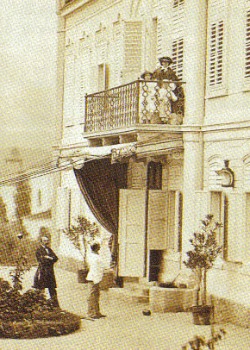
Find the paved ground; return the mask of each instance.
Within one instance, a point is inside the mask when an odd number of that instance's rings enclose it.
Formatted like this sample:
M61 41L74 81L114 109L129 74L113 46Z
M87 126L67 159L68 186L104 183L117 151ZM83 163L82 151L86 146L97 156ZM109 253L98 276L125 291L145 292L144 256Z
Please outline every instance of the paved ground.
M114 294L104 290L101 295L101 311L107 315L107 318L93 321L83 320L80 330L72 334L64 336L30 340L22 340L0 339L0 350L82 350L152 350L156 349L169 350L181 350L183 344L195 335L204 335L209 337L210 333L210 326L193 326L191 314L187 313L177 313L153 314L150 316L144 316L141 311L145 309L145 305L115 297ZM62 270L56 270L56 275L58 283L58 292L60 303L62 308L80 315L86 315L86 302L87 290L86 285L77 283L76 275ZM246 350L250 349L250 329L245 329L231 325L217 325L216 328L223 327L227 332L225 340L219 343L215 350ZM24 284L28 287L32 284L32 279L35 271L32 271L27 274ZM0 269L0 276L8 276L8 272L4 269Z

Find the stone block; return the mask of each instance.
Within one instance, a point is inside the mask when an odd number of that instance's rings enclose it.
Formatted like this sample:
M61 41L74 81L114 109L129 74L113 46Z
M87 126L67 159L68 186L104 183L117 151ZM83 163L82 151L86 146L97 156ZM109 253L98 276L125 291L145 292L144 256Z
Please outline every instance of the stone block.
M186 311L193 305L194 293L194 289L180 288L170 288L154 287L150 288L149 296L150 308L152 312L160 313L171 312L179 312Z

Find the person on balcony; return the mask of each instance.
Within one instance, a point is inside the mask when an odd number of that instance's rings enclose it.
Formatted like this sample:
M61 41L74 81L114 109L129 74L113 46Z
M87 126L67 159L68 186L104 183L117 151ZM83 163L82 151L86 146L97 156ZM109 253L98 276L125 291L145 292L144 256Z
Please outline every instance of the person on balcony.
M152 80L157 80L158 82L159 87L162 88L163 86L163 81L166 80L174 83L176 87L172 90L176 98L172 99L171 104L171 112L182 117L183 117L184 113L184 94L183 89L181 85L180 80L174 71L170 66L171 66L173 62L171 58L166 56L160 58L159 57L160 67L155 70L152 75Z
M142 123L155 123L154 118L154 114L156 109L155 100L156 88L155 90L156 84L155 85L152 81L152 77L153 73L147 70L143 73L142 73L140 78L146 82L142 84L141 97L141 119Z
M159 90L159 108L158 106L159 112L159 116L162 124L171 124L172 110L172 102L173 102L177 101L177 97L174 92L176 88L176 84L174 83L170 83L167 81L166 83L163 79L162 87Z

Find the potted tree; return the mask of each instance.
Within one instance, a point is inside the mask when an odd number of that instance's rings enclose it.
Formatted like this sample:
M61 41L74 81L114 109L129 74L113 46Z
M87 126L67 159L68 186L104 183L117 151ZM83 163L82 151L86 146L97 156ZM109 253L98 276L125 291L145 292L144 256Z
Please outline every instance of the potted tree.
M87 253L88 249L88 245L97 238L100 234L98 226L90 221L86 218L82 216L77 216L76 223L63 231L65 234L79 251L83 254L83 268L78 270L78 283L86 283L86 279L88 272Z
M188 259L183 263L194 272L197 278L197 290L196 305L192 307L194 323L198 325L210 324L210 318L213 307L207 303L207 271L212 268L215 261L223 248L219 245L216 237L219 229L222 225L214 220L213 214L208 214L201 222L201 227L199 231L194 233L193 237L190 241L193 248L187 252Z

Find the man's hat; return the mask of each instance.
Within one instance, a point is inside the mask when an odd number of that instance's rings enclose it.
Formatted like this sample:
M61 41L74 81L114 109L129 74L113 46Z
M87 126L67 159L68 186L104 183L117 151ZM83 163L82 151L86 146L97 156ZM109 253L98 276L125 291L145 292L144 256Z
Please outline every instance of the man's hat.
M159 58L159 62L162 64L163 61L165 61L169 63L170 64L174 63L173 62L171 58L166 56Z
M141 74L141 78L144 79L145 79L145 75L149 74L152 78L153 73L149 71L145 70L147 71L145 71Z

